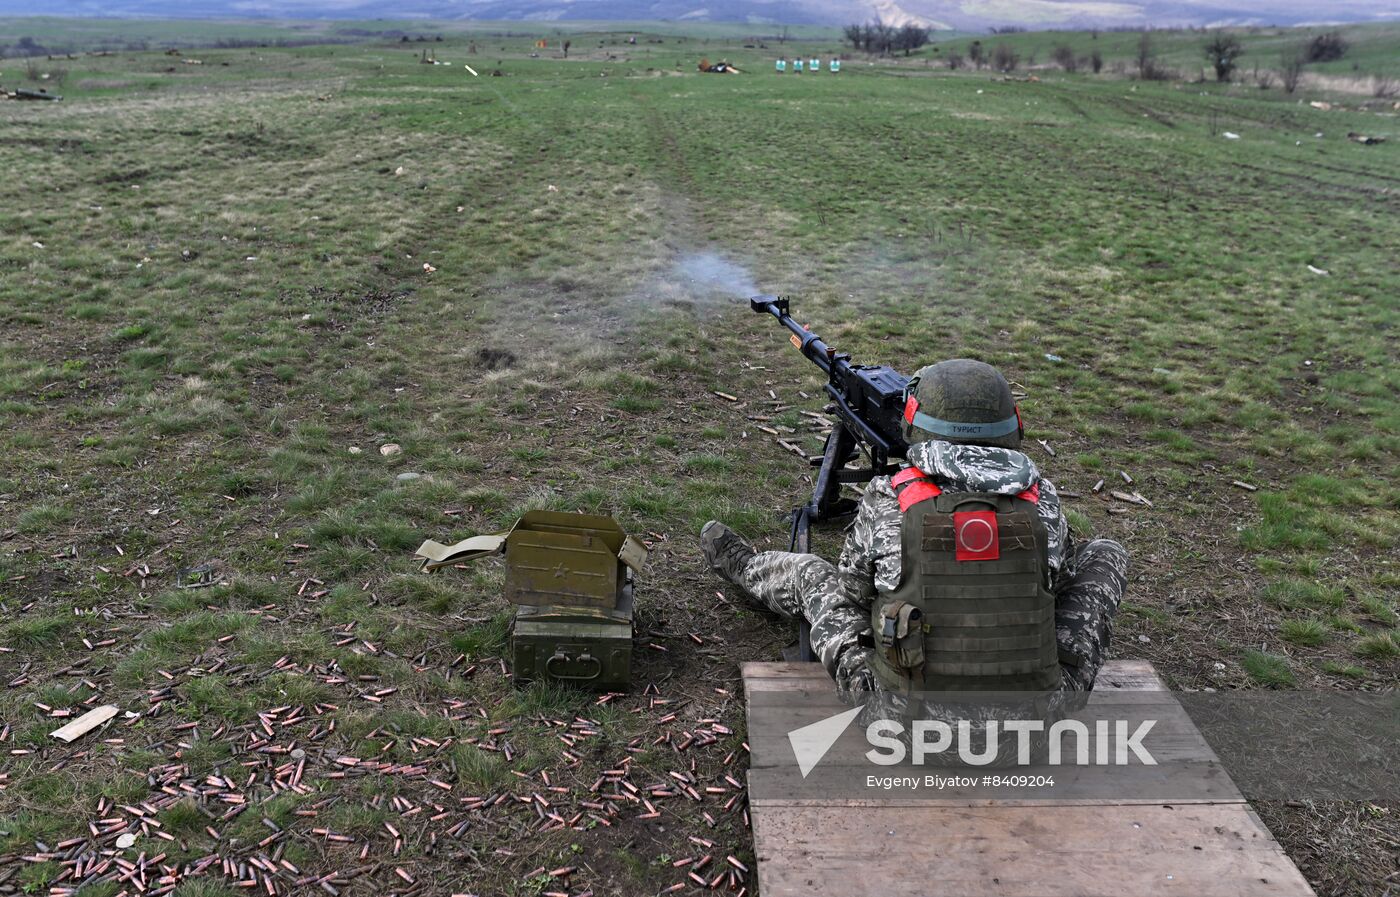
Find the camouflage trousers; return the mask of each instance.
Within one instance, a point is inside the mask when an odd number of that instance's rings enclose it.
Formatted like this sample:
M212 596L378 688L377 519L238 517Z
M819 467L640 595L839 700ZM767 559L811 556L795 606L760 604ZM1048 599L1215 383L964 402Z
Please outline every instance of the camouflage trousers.
M770 551L757 554L744 568L741 586L762 605L783 617L804 619L811 625L811 649L837 684L839 693L848 700L859 691L876 691L875 679L868 666L871 649L859 644L860 636L871 628L868 607L874 595L861 593L861 586L817 555ZM1125 590L1128 561L1127 551L1116 541L1101 539L1076 545L1061 574L1056 592L1056 632L1062 653L1077 662L1061 662L1061 692L1091 691L1096 676L1108 656L1114 617Z

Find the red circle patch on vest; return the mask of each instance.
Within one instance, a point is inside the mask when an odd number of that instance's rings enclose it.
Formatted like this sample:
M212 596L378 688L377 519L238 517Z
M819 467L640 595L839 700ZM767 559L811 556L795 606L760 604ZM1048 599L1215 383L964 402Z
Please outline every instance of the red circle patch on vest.
M956 561L995 560L999 558L999 536L996 513L992 511L969 511L954 513L953 517L956 542Z

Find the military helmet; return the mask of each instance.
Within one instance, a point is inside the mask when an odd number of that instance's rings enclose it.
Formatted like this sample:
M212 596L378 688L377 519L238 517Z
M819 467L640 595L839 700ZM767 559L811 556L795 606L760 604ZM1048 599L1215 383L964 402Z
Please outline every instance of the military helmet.
M1023 433L1020 417L1007 381L997 369L983 362L967 359L954 359L923 367L913 377L906 388L903 429L905 438L910 444L931 440L1019 449Z

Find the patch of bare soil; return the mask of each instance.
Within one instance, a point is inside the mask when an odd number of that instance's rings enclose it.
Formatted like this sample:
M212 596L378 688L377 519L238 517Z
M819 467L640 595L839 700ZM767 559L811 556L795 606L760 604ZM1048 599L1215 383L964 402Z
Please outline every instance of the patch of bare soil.
M1389 897L1400 889L1400 807L1393 801L1365 802L1343 802L1259 801L1252 806L1321 897Z
M411 294L406 291L377 290L349 291L313 286L306 291L306 297L311 303L310 307L320 308L326 312L328 326L338 331L346 330L354 323L361 320L382 318L392 313ZM299 299L299 296L287 296L286 299Z
M518 357L514 353L507 349L491 347L481 347L478 351L476 357L478 363L484 370L494 370L507 369L515 365Z

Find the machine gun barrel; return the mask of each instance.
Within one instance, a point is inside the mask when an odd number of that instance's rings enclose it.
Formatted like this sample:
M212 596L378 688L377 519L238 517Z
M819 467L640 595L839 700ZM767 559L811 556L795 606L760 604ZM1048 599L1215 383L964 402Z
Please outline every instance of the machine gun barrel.
M908 379L891 367L851 363L851 355L838 352L790 316L788 298L762 294L749 300L753 312L772 315L791 332L791 343L828 376L824 390L830 402L826 410L836 418L820 459L810 459L818 469L810 502L793 510L791 550L800 553L808 552L810 524L846 517L856 512L856 502L839 494L842 484L866 482L897 469L890 459L903 457L907 449L903 434L902 408ZM806 620L799 622L798 657L803 660L814 660L810 644L810 629ZM847 463L857 458L862 447L869 456L870 467L852 470Z
M891 368L851 363L850 354L839 352L790 316L788 298L762 295L750 299L751 310L761 314L771 314L792 333L791 342L829 377L825 390L833 405L833 409L849 433L865 446L872 456L872 468L878 473L884 473L891 457L902 457L906 449L900 427L901 393L908 380Z
M842 360L837 357L837 353L815 334L792 319L789 313L789 302L788 298L769 295L760 295L750 299L751 310L761 314L771 314L792 333L792 341L807 358L814 363L825 373L830 375L833 364L839 364Z

